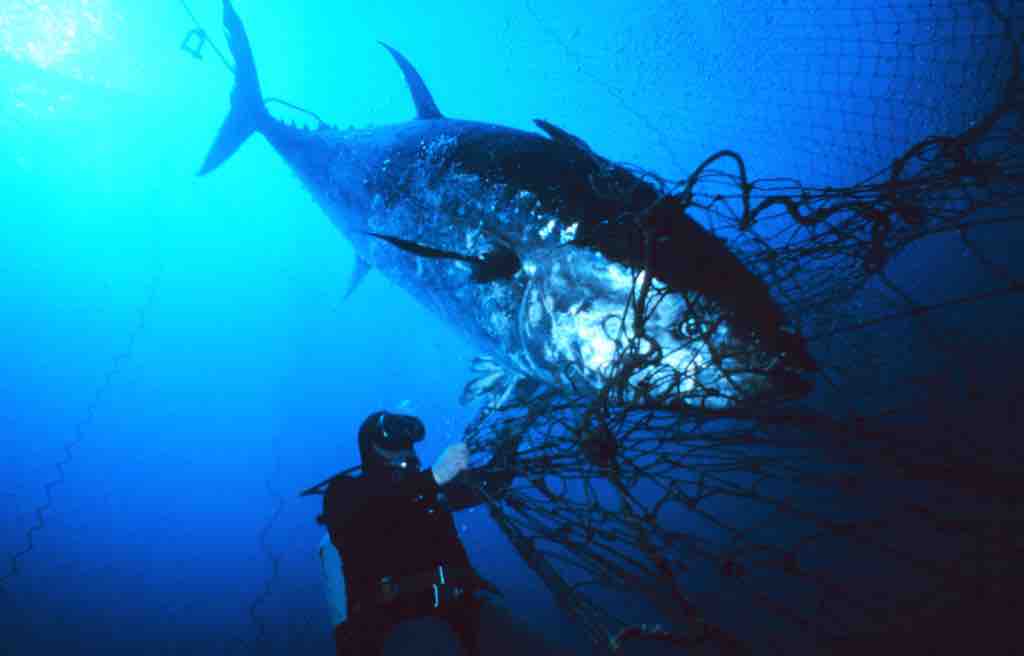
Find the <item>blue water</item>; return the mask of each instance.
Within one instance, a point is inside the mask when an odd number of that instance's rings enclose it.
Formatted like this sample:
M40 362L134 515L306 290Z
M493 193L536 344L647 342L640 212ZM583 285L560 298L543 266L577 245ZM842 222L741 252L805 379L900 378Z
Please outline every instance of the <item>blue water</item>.
M419 454L427 464L460 435L475 410L457 404L474 348L389 281L372 272L352 298L342 302L355 254L282 162L258 136L210 177L195 174L227 110L231 77L208 45L200 62L178 49L193 23L178 0L1 0L0 10L0 177L5 191L0 244L0 496L0 571L16 553L16 571L0 591L0 654L237 653L331 653L330 631L319 584L317 500L297 498L298 491L358 461L354 430L377 408L419 414L429 430ZM860 151L823 163L797 148L786 152L784 126L801 122L769 82L772 42L753 57L743 48L743 34L765 26L766 9L705 4L495 0L484 3L236 0L249 34L265 94L306 106L332 124L362 126L408 120L414 111L400 73L377 39L398 47L415 63L445 114L529 129L535 116L566 127L610 159L634 162L669 177L682 176L713 149L743 145L754 177L786 170L844 179ZM581 640L481 509L459 514L457 524L475 565L503 589L507 606L563 649L576 649ZM188 4L222 51L219 1L193 0ZM274 114L309 124L303 114L276 106Z

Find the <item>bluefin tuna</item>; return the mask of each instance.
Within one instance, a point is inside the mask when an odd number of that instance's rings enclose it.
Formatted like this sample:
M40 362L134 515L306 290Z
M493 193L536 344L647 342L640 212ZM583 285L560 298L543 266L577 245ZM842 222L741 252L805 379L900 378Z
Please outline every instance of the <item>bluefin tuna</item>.
M765 286L726 246L687 214L684 198L666 193L649 177L600 156L580 138L544 120L535 120L539 133L443 116L419 73L400 52L382 43L405 77L416 111L415 119L394 125L342 130L323 124L311 129L292 126L272 117L264 102L249 39L230 1L224 0L224 21L236 69L229 113L199 173L213 172L253 133L261 133L298 176L331 221L351 243L358 257L347 293L351 294L368 271L377 270L451 324L487 356L476 366L480 376L467 387L467 396L509 393L521 380L580 390L599 390L622 359L624 346L637 343L637 325L625 312L645 275L653 276L648 285L665 294L647 310L642 349L672 374L655 380L640 367L628 374L627 382L695 405L723 407L781 389L792 396L806 393L814 361Z

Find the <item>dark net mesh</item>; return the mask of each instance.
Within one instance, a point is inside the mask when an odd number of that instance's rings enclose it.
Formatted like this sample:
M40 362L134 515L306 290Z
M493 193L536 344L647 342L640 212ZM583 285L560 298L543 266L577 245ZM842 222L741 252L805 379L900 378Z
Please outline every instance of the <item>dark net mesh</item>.
M783 2L737 14L733 26L749 40L751 82L723 101L740 114L771 104L783 119L760 133L738 136L678 182L658 181L665 196L678 200L684 213L710 229L769 287L793 334L804 340L815 361L814 390L791 394L752 394L741 378L777 368L745 352L744 341L721 338L713 305L668 289L637 271L628 305L609 319L617 353L598 391L572 392L521 381L491 398L466 435L476 452L515 451L516 484L489 509L512 544L599 649L614 652L654 643L703 653L809 650L856 653L911 642L911 653L960 650L1010 632L1006 624L1022 546L1019 453L1000 439L1012 437L1020 352L1021 234L1024 170L1019 6L981 2L841 3L826 10L797 2ZM754 177L740 150L744 142L793 155L792 177ZM667 306L674 312L671 348L652 335L648 324ZM715 377L742 380L731 387L716 383Z

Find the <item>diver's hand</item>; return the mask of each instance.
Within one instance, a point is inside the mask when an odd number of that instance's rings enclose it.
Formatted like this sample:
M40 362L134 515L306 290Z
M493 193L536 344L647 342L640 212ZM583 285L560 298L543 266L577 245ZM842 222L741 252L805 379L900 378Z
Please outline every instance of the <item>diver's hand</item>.
M443 485L454 479L457 475L468 467L469 459L469 450L465 443L460 442L449 445L441 455L437 459L431 469L435 480L438 485Z

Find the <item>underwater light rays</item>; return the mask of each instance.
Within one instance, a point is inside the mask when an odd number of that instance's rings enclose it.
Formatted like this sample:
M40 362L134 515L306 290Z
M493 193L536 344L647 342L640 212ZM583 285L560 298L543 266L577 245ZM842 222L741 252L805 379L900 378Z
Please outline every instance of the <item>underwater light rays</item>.
M14 0L5 3L0 12L0 52L17 62L26 62L44 70L57 67L85 52L93 49L98 41L111 38L106 17L112 14L107 7L99 7L108 3L91 0ZM68 72L77 77L77 72L73 69Z

